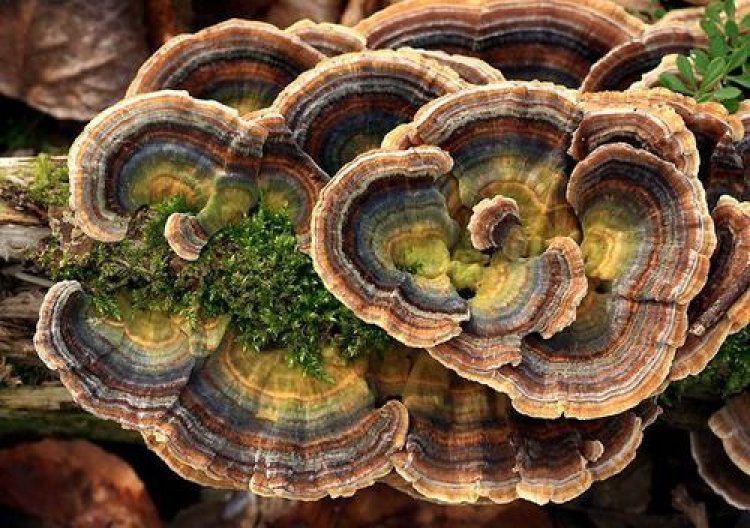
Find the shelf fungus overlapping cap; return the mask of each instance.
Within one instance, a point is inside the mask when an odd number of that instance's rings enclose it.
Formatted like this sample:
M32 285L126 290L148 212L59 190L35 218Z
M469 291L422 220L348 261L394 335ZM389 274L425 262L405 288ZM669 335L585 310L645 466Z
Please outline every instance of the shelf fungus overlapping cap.
M40 355L50 368L56 369L78 403L91 412L142 432L147 444L181 476L212 487L246 489L258 494L308 500L349 494L384 478L428 500L450 503L493 501L501 504L521 497L539 503L568 501L585 491L593 483L621 471L633 458L646 428L659 410L649 403L616 416L592 421L530 419L513 412L505 395L461 378L421 351L395 348L382 355L346 363L332 355L325 355L326 368L335 382L317 381L286 365L284 352L271 350L251 355L237 341L229 319L220 318L195 329L178 316L132 310L122 300L123 319L114 322L95 315L78 283L69 281L54 285L45 301L35 342Z
M613 417L587 421L561 419L552 421L527 418L513 411L506 396L488 387L464 379L442 366L424 351L399 349L390 351L371 368L374 383L383 398L397 397L409 411L409 427L403 449L392 455L396 475L388 476L387 482L415 496L446 503L489 501L503 503L522 498L539 503L567 501L581 494L595 481L604 479L622 470L633 458L642 438L643 429L650 424L658 410L650 401L636 409Z
M655 392L667 377L677 347L683 343L688 327L687 306L705 284L716 239L697 171L695 143L676 113L667 108L655 113L632 107L602 108L579 102L577 93L541 83L501 83L452 93L421 108L413 122L388 135L381 150L366 153L340 171L322 192L314 210L311 230L313 262L326 287L362 319L379 325L405 345L427 348L435 358L468 379L480 381L510 395L516 409L530 416L596 418L628 410Z
M650 27L643 35L615 47L593 65L581 86L582 91L624 90L641 79L642 75L658 66L665 56L673 54L687 54L695 48L705 48L708 44L707 38L700 28L687 27L679 25L671 26Z
M359 154L379 146L386 134L399 125L409 121L420 107L437 97L460 90L468 85L455 71L414 51L406 50L381 50L346 54L325 60L309 71L304 73L282 91L271 108L283 116L297 145L314 160L323 171L330 176Z
M328 178L309 157L296 146L281 116L268 110L255 112L242 119L236 110L212 101L195 100L185 92L161 91L128 98L99 114L75 141L68 158L72 191L71 206L75 211L77 223L89 237L107 242L122 240L126 235L129 219L140 208L181 194L197 214L175 213L168 219L164 234L173 250L184 259L195 260L213 233L240 220L255 204L261 191L270 209L286 209L295 223L302 247L306 245L310 214L318 193Z
M692 432L691 437L692 453L701 476L712 489L729 503L740 509L750 510L750 392L744 392L728 401L723 408L713 414L709 420L709 430Z
M235 330L224 321L216 321L201 331L193 330L186 321L156 312L128 312L125 305L122 321L107 321L90 310L80 284L69 280L53 286L44 300L35 342L39 354L49 367L59 371L62 380L83 408L142 432L149 443L175 470L198 481L220 487L248 489L254 493L308 499L351 494L359 488L368 486L391 470L390 456L404 444L408 421L406 407L394 400L378 405L375 393L365 379L366 360L339 366L334 361L326 366L335 383L315 380L286 365L284 350L251 354L235 340Z
M748 194L748 182L743 175L743 162L739 151L744 133L742 121L737 115L730 115L722 105L714 102L698 103L692 98L661 88L654 88L649 84L635 83L632 89L620 92L581 93L582 102L591 107L610 107L618 104L646 109L662 106L670 107L678 114L694 137L697 145L700 160L698 176L706 192L706 198L710 207L714 207L721 196L726 194L742 200Z
M368 46L373 49L409 47L442 51L481 58L501 71L509 79L550 81L570 87L578 87L586 76L591 66L613 48L640 35L647 28L644 23L615 4L605 0L538 0L523 2L512 0L475 0L464 2L455 2L447 0L406 0L395 4L360 22L355 28L366 37Z
M721 197L718 204L712 212L718 244L712 257L708 280L705 287L691 303L688 312L690 326L686 341L677 351L669 379L679 379L701 372L716 354L728 335L738 332L750 323L750 203L738 201L727 195Z
M127 96L168 89L187 90L193 97L215 100L238 109L242 114L269 106L281 90L301 73L311 68L326 56L295 34L301 31L300 27L288 32L262 22L238 20L229 20L193 34L181 35L171 39L165 44L142 66L128 89Z
M194 217L176 213L169 220L166 235L175 252L187 258L195 258L210 234L242 217L256 199L258 174L263 147L268 134L260 119L244 120L235 110L212 101L203 101L189 97L186 92L164 91L128 98L104 111L91 121L72 146L68 160L72 193L71 202L79 226L89 237L108 242L122 240L126 235L130 217L141 207L160 202L174 195L181 195L200 211Z

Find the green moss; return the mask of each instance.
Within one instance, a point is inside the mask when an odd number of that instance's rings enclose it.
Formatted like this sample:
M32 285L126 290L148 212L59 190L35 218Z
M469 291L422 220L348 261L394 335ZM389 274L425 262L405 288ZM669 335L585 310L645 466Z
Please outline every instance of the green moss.
M672 384L665 397L665 403L670 404L686 395L703 397L707 396L719 399L725 399L750 387L750 326L733 335L729 336L717 355L701 373Z
M68 172L67 167L55 167L47 154L41 154L37 156L35 171L35 178L29 187L28 192L29 198L33 201L46 206L56 205L57 206L64 206L68 201L69 193Z
M325 379L321 353L323 347L332 345L343 358L351 359L371 351L384 350L390 342L384 331L362 322L325 289L313 268L311 259L296 249L297 242L292 223L286 214L270 212L262 206L234 227L226 228L212 237L197 261L187 262L177 258L168 246L163 236L164 224L171 213L189 211L184 199L176 199L144 212L132 223L134 227L124 241L113 244L95 243L90 251L81 256L61 254L59 249L48 250L37 258L54 280L75 279L82 283L100 314L119 318L117 296L126 290L135 308L179 313L194 322L229 314L240 332L240 338L251 350L260 351L272 348L286 348L290 365L302 367L308 373Z

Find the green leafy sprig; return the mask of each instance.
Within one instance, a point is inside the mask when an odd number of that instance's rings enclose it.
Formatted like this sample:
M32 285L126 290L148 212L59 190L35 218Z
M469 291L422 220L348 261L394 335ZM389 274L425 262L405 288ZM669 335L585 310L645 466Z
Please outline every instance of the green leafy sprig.
M680 74L665 72L660 75L660 84L673 91L691 96L699 102L715 101L721 103L731 112L735 112L750 90L750 16L746 15L740 22L736 20L736 8L734 0L724 0L713 3L705 8L704 16L700 24L708 39L709 44L707 49L692 49L689 56L679 55L676 60L676 65Z

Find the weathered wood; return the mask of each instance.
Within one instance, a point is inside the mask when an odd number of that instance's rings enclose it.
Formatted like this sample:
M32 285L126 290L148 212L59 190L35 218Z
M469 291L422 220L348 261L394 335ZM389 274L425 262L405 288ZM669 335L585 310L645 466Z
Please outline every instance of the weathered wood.
M0 183L16 185L22 187L26 187L33 181L36 176L38 168L38 158L34 157L0 157ZM60 168L65 166L67 162L67 156L51 156L48 160L52 168Z
M95 440L130 442L141 442L141 437L136 432L123 429L114 422L101 420L82 410L74 403L69 392L61 386L25 387L21 387L0 389L0 439L9 439L15 437L32 437L57 436L85 438Z
M49 283L48 279L31 274L25 262L30 252L39 248L51 232L46 211L29 203L26 190L38 176L40 161L35 157L0 158L0 357L33 365L40 365L33 348L32 339L40 302ZM65 166L68 159L64 156L45 158L46 168L53 170Z

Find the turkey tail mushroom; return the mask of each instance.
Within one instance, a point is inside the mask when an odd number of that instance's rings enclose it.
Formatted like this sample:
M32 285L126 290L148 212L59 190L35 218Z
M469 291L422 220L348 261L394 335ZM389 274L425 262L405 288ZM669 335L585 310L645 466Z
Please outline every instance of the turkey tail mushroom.
M508 79L550 81L574 88L579 86L594 63L614 47L640 35L647 28L639 19L628 14L620 7L604 0L538 0L520 3L513 0L483 0L461 3L444 0L407 0L395 4L360 22L356 27L367 39L368 47L374 49L412 47L478 57L501 71Z
M175 471L190 479L215 487L246 489L258 494L300 499L317 499L327 496L350 495L391 471L390 455L402 447L408 424L407 410L397 401L387 401L381 406L375 403L376 394L365 379L366 360L347 365L327 364L332 382L313 379L287 366L283 351L252 352L240 344L227 320L208 326L197 335L183 319L161 313L128 311L122 321L110 321L95 315L78 283L62 281L51 288L43 304L35 338L36 350L48 366L59 371L61 379L79 404L97 416L118 421L122 426L140 431L150 445Z
M326 56L302 41L291 32L286 32L266 23L241 20L229 20L192 34L180 35L171 39L144 63L128 89L127 96L168 89L187 90L193 97L215 100L246 113L269 106L281 90L303 72L314 66Z

